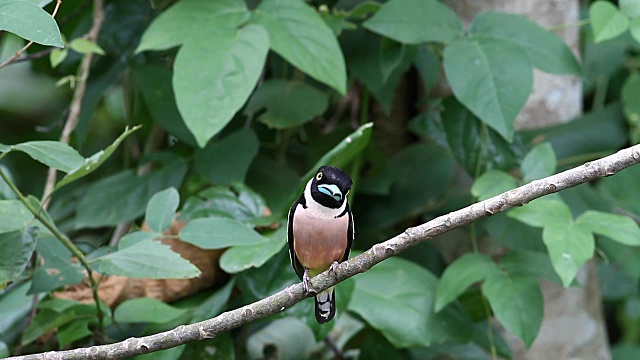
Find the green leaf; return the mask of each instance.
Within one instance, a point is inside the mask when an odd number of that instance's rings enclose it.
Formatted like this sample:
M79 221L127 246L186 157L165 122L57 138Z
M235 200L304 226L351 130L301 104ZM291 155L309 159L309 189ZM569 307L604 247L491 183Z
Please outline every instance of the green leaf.
M79 264L71 261L72 254L59 240L50 235L39 236L36 246L37 253L44 259L44 264L38 267L34 274L28 294L35 294L43 292L47 292L61 287L65 285L78 284L85 278L85 269Z
M522 174L525 182L528 182L546 177L551 175L554 173L556 166L556 159L554 151L550 143L546 142L534 147L524 158L521 165Z
M130 129L127 127L123 133L110 145L107 148L96 153L90 157L82 160L80 164L69 171L67 175L56 184L54 191L65 185L70 183L87 175L94 171L104 163L113 153L126 137L142 127L139 125Z
M218 217L210 217L208 218L202 218L191 221L181 230L179 235L182 240L190 243L204 249L217 249L239 245L253 245L262 243L267 241L262 235L238 221L233 219Z
M481 175L478 179L475 180L471 189L471 193L480 201L493 197L509 190L514 189L517 185L516 179L504 172L499 170L491 170Z
M38 312L31 324L26 328L23 334L21 344L24 345L30 344L46 333L73 321L76 317L75 312L71 311L60 314L50 310L44 310L39 312Z
M266 107L266 111L257 118L270 127L278 129L288 128L298 126L325 112L328 106L329 99L328 95L305 83L294 81L288 81L280 79L272 79L264 82L262 86L258 88L249 101L244 112L248 114L256 112Z
M489 277L488 276L482 286L483 293L489 302L495 316L505 328L506 330L522 339L526 347L529 348L535 339L539 332L543 317L543 297L538 283L535 278L527 276L516 275L512 275L504 273L500 273Z
M58 65L64 61L68 54L68 50L64 49L55 49L50 53L49 57L50 63L52 68L56 68Z
M533 69L527 53L520 47L510 42L487 38L478 38L473 40L465 39L458 39L445 48L444 55L444 67L448 80L457 99L466 106L485 123L494 129L510 143L513 139L513 125L518 114L523 107L531 91L533 82Z
M383 108L386 114L390 114L392 104L396 91L396 89L402 77L410 67L416 55L416 46L406 46L404 52L400 54L401 58L397 66L393 67L386 78L383 73L380 54L383 40L381 37L372 33L360 29L358 30L344 33L341 37L341 41L342 45L345 50L345 54L351 75L362 82L373 95Z
M625 81L621 91L621 95L623 106L624 112L626 116L632 123L636 123L640 124L640 101L637 101L638 95L640 92L640 75L636 73L632 73Z
M73 342L87 337L93 333L89 328L89 325L92 320L90 319L75 319L74 321L64 325L59 328L57 333L58 343L61 348Z
M582 75L582 69L570 49L559 36L525 17L520 15L492 11L488 11L479 15L474 19L469 31L474 36L491 38L509 42L524 48L534 67L546 72L556 74L563 74Z
M352 133L346 137L332 149L320 158L302 178L298 186L298 190L295 196L297 197L304 187L306 183L316 172L322 165L330 165L341 168L348 164L355 156L362 152L369 142L371 138L373 123L367 123L362 125Z
M206 147L196 150L194 157L194 162L196 170L210 182L218 184L229 184L233 182L244 182L248 169L258 152L260 143L254 132L249 128L243 128L226 136L219 141L209 143Z
M618 2L620 10L623 14L632 19L636 19L636 18L640 17L640 0L619 0Z
M63 43L58 25L50 14L45 11L39 6L29 1L19 0L5 0L0 3L0 30L5 30L13 33L27 40L32 41L47 46L63 47Z
M614 176L605 178L598 182L597 187L607 199L615 203L619 207L636 215L636 216L640 216L640 202L637 201L640 199L640 187L638 187L638 179L640 179L640 166L633 166L619 173Z
M205 300L197 307L192 312L190 323L200 322L214 317L220 314L224 310L234 288L235 284L236 278L232 278L229 282L221 288L217 289L212 295Z
M76 213L76 228L89 227L93 228L114 225L131 220L143 214L147 204L153 194L169 187L178 187L186 173L187 165L183 159L175 158L161 169L138 177L131 171L127 171L105 178L94 183L90 186L84 196L80 201Z
M19 338L23 332L25 319L32 309L33 301L33 296L27 295L30 284L28 280L23 283L15 286L10 289L4 290L2 295L0 295L0 314L3 314L0 318L0 333L2 333L4 338L11 336L15 339Z
M125 276L133 278L167 279L172 278L178 279L185 278L191 278L199 276L202 273L195 266L175 252L168 246L155 241L142 241L125 248L121 248L117 251L96 259L100 259L99 271L100 273Z
M425 92L428 93L437 85L441 77L441 70L440 59L437 53L429 46L420 46L417 51L414 64L419 73L425 88Z
M91 53L101 55L106 55L105 51L96 43L83 38L77 38L70 42L69 47L75 51L82 54L87 54Z
M134 75L139 88L145 103L151 115L156 123L180 140L194 147L198 145L193 135L186 126L177 108L176 102L172 85L172 72L170 68L157 64L144 64L146 65L134 67Z
M587 210L576 219L576 224L581 226L597 234L605 236L624 245L635 246L640 245L640 228L637 223L630 218L631 217L592 210Z
M10 356L11 355L6 343L2 341L0 341L0 358L6 358Z
M35 239L31 229L25 229L27 231L19 230L8 232L0 233L0 259L0 284L15 280L24 270L28 264L35 248Z
M630 27L630 32L632 36L635 40L636 42L640 43L640 17L637 17L631 22Z
M539 227L546 227L550 225L567 225L571 223L573 219L572 214L568 206L563 201L558 198L551 198L547 197L532 201L532 202L520 208L514 209L508 212L508 216L516 219L530 226Z
M475 177L491 169L500 169L504 171L508 171L515 166L519 165L526 148L518 136L516 135L512 143L508 142L494 130L488 127L454 97L450 95L442 103L444 109L441 122L446 134L446 139L449 148L456 159L466 170L471 176Z
M382 38L379 50L379 62L381 69L383 83L387 81L391 74L401 65L406 49L405 44L398 43L387 38Z
M184 0L178 2L158 16L145 31L135 52L137 53L148 50L163 50L171 48L191 40L192 35L200 33L214 35L218 32L224 30L235 29L248 19L249 13L243 0L219 0L215 1L203 0Z
M436 0L390 0L370 19L364 22L363 26L372 31L405 44L416 44L435 41L442 42L451 42L463 33L461 22L455 12L447 6Z
M208 140L224 128L249 97L260 77L269 47L269 38L264 28L258 25L249 25L238 29L222 31L216 34L216 41L211 41L211 35L198 31L193 34L191 40L183 45L176 56L173 81L177 106L187 126L195 137L200 147L204 147Z
M118 248L121 250L128 247L132 246L138 243L144 241L152 241L161 237L162 235L158 233L145 231L135 231L127 234L122 237L119 242Z
M308 359L311 355L316 347L316 340L314 335L310 328L302 321L293 317L287 317L270 322L268 325L250 335L246 343L246 350L250 359L264 358L264 354L272 350L278 354L278 358L285 359Z
M561 283L561 280L554 270L548 254L544 252L520 250L512 250L500 259L500 267L504 269L511 275L523 275L538 278L543 278L554 282Z
M593 31L595 44L597 43L617 37L626 31L629 26L629 20L619 11L615 5L607 1L596 1L589 7L589 15L591 27Z
M204 217L215 216L219 216L231 218L247 224L251 224L263 215L265 208L265 203L261 196L246 186L238 183L233 183L230 187L226 186L213 186L200 192L195 196L188 198L182 209L180 217L183 220L190 220Z
M556 272L560 277L564 286L567 287L571 284L580 268L586 261L592 257L595 249L595 244L593 236L590 230L583 225L570 223L567 224L555 223L544 226L543 233L543 240L548 250L551 261Z
M23 151L35 160L40 162L46 165L67 173L82 165L85 161L76 150L64 143L56 141L30 141L20 144L14 145L9 148L0 149L0 151L7 152L13 150Z
M457 259L446 268L438 284L436 292L435 311L439 312L447 305L463 293L467 288L473 284L500 273L500 269L492 259L486 255L473 253L467 253Z
M172 223L180 201L180 196L178 192L175 188L171 187L153 195L147 204L145 220L150 229L155 231L161 233L168 229Z
M114 320L119 323L148 323L159 324L168 322L186 313L187 309L182 309L174 307L154 298L143 297L128 300L119 305L114 312Z
M23 229L30 224L31 224L34 218L32 213L27 208L20 200L0 200L0 233L4 233Z
M430 272L416 264L397 257L392 257L377 265L370 270L355 277L356 285L348 309L358 314L374 328L380 331L396 348L402 348L416 346L428 346L445 341L467 341L471 333L468 319L463 319L452 314L453 311L443 311L438 314L434 313L435 292L437 284L437 280Z
M346 68L342 52L333 32L314 9L305 3L297 0L265 0L261 2L252 15L251 22L260 24L267 30L271 48L294 66L318 81L328 85L343 95L346 93Z
M256 268L260 267L275 255L285 246L286 232L286 226L282 225L275 231L267 237L266 241L256 244L241 246L234 246L224 252L219 261L220 268L226 272L232 274L240 272L252 267Z

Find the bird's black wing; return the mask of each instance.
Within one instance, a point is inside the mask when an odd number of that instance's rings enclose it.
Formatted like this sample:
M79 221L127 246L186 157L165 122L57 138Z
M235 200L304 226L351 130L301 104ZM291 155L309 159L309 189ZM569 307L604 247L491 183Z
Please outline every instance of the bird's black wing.
M347 204L345 209L349 218L348 222L347 247L344 254L342 259L341 262L348 260L353 244L354 240L354 235L355 231L354 226L353 215L350 209L348 204Z
M293 203L293 204L289 211L288 215L287 234L287 238L289 249L290 258L292 266L299 278L302 279L304 272L304 268L297 257L295 253L294 245L294 241L293 224L294 214L297 208L300 203L300 198Z

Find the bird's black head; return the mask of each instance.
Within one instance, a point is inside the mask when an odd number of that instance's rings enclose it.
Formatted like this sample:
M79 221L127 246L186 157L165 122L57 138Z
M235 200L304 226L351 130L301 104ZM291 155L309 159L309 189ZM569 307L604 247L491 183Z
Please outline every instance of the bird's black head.
M326 207L337 209L341 207L346 200L347 195L352 186L352 180L344 171L338 168L330 166L321 166L312 181L310 189L311 189L311 195L315 201Z

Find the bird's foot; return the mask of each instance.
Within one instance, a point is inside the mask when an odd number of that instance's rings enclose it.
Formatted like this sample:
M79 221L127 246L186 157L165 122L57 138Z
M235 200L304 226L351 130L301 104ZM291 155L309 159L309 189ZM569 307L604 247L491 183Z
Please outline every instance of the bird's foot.
M334 278L338 279L337 278L337 270L339 266L339 263L336 261L334 261L331 265L328 272L333 273Z
M316 294L316 291L311 288L311 286L310 279L308 275L309 269L305 269L305 272L304 272L302 281L303 285L303 289L306 293L315 294Z

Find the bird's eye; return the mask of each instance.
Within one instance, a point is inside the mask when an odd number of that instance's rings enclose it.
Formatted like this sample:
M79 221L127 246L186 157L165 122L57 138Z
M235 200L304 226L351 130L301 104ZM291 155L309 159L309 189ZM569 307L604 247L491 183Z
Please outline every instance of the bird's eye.
M321 180L323 176L323 175L321 172L317 174L316 177L317 180Z

